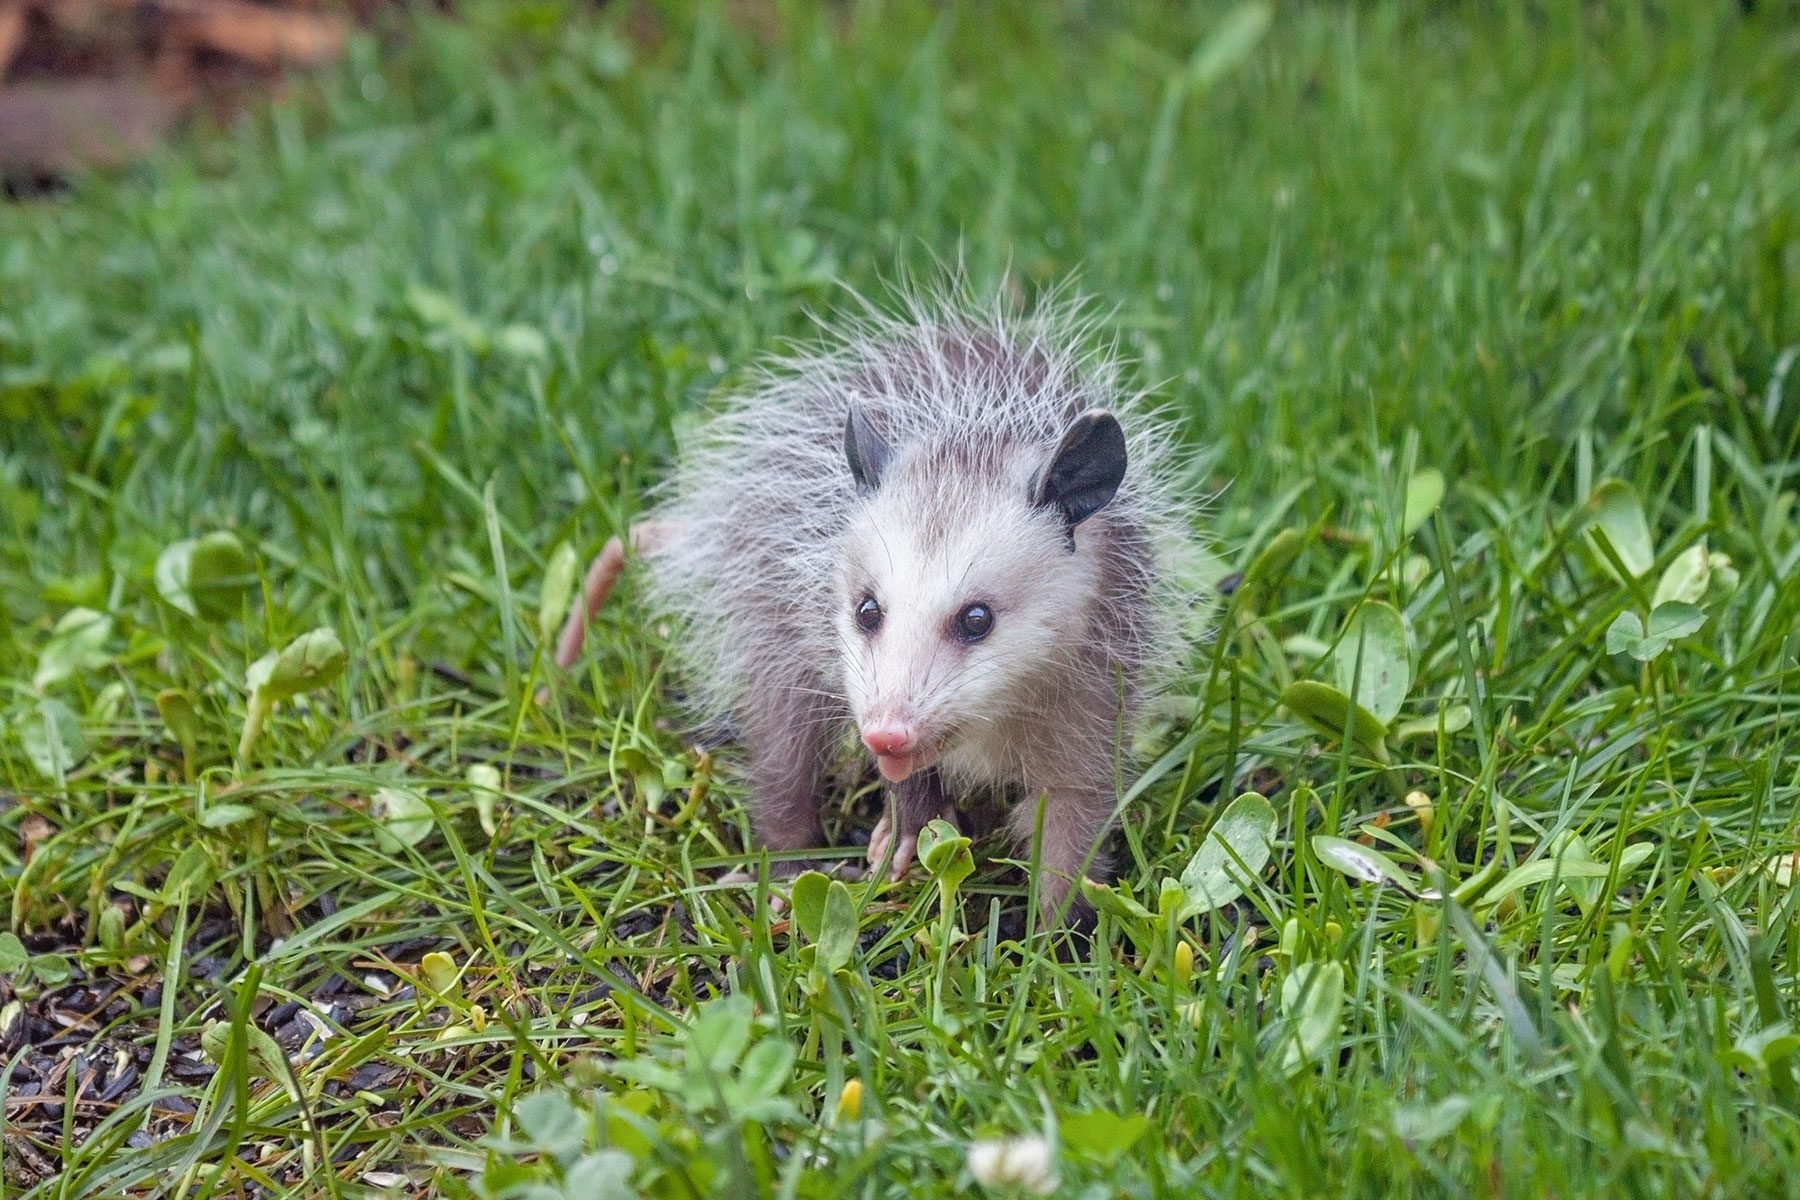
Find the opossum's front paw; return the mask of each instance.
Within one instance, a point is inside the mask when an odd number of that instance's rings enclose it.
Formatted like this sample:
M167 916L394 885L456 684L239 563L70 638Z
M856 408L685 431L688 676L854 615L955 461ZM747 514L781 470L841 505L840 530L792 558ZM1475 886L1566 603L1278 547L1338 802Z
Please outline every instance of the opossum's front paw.
M896 882L906 875L916 853L917 831L895 835L894 824L884 812L873 830L867 850L867 859L871 873L880 874L885 882ZM884 861L887 869L883 873Z
M904 812L897 831L889 813L884 812L871 834L867 855L870 871L889 883L897 882L905 876L916 856L918 838L925 822L914 824L906 820ZM956 811L953 806L945 806L936 816L954 825L958 824ZM887 864L885 872L881 871L885 860Z

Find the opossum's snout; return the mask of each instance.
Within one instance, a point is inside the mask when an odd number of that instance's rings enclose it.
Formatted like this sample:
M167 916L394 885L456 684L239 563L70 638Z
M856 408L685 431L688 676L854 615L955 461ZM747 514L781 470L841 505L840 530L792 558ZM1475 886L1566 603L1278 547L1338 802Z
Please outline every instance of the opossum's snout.
M874 719L861 727L862 741L875 756L882 775L891 782L898 783L929 764L927 752L915 724L909 720L888 716Z

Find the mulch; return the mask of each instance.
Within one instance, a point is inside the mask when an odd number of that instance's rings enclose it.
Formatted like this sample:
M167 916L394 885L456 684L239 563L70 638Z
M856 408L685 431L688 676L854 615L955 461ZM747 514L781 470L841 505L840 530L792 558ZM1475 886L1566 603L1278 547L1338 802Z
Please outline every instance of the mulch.
M55 986L0 974L0 1127L5 1133L0 1178L8 1195L59 1176L61 1147L84 1144L114 1114L141 1094L154 1056L165 982L158 962L144 960L92 972L81 963L79 934L72 927L23 937L28 953L61 955L70 977ZM240 930L227 912L221 911L198 922L189 944L199 951L186 964L177 1016L187 1029L172 1038L150 1112L135 1120L124 1146L140 1150L188 1132L199 1115L196 1104L181 1093L202 1090L219 1068L204 1050L191 1010L196 991L216 997L205 1016L224 1018L218 1004L228 992ZM364 979L326 970L310 980L295 980L307 1001L256 996L250 1018L295 1066L324 1050L321 1021L353 1031L365 1031L387 1014L413 1003L413 988L406 978L426 951L441 947L434 938L384 947L409 962L398 971L375 969L395 962L371 963ZM384 1054L325 1082L325 1100L362 1095L394 1095L411 1082L407 1068Z
M0 980L0 1195L14 1195L60 1176L63 1148L86 1146L110 1121L109 1139L127 1133L122 1147L141 1150L197 1130L207 1116L196 1103L220 1068L203 1045L201 1030L236 1000L243 932L227 905L209 907L187 933L181 979L164 979L160 954L92 965L79 917L19 935L28 956L54 956L66 976L49 985L31 968ZM398 937L357 954L320 961L281 979L281 991L262 990L250 1000L250 1021L271 1037L293 1072L410 1016L418 1026L407 1038L383 1042L372 1054L318 1064L309 1074L324 1077L313 1108L323 1130L350 1122L367 1132L387 1128L444 1073L501 1084L512 1065L505 1041L436 1050L432 1034L464 1019L434 1000L425 1004L421 1022L415 984L425 955L436 950L460 953L451 936ZM505 947L516 987L492 987L481 1000L518 1021L558 1014L572 1034L607 1005L608 985L554 961L527 962L523 944ZM292 1155L299 1128L236 1150L253 1165L286 1184L300 1185L302 1164ZM384 1150L358 1141L340 1142L338 1169L343 1178L392 1173ZM147 1092L167 987L177 988L173 1008L177 1027L154 1090ZM680 905L673 914L635 913L615 928L619 936L655 938L659 923L674 921L694 936ZM659 1001L679 967L672 959L632 975ZM444 1127L465 1142L486 1132L484 1115L451 1113ZM324 899L296 914L301 927L332 915L336 904ZM416 1155L405 1153L412 1170L393 1179L418 1184ZM686 961L679 969L705 978L709 964ZM277 1090L285 1085L258 1073L258 1090ZM536 1062L522 1064L527 1081L537 1076ZM566 1041L556 1055L579 1050L577 1041ZM132 901L122 895L112 902L129 911Z
M14 196L47 192L81 170L117 168L136 162L195 113L229 116L255 97L280 88L291 75L330 64L342 55L354 26L369 23L407 0L0 0L0 179Z

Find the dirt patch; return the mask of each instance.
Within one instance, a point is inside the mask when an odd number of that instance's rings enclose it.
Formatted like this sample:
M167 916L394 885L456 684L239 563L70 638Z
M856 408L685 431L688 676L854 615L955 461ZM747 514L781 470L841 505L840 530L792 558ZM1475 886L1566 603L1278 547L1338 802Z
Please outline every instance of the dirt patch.
M121 168L139 159L189 115L202 109L228 115L256 95L279 87L291 73L324 66L343 54L352 28L404 3L393 0L0 0L0 175L15 194L49 188L84 168Z

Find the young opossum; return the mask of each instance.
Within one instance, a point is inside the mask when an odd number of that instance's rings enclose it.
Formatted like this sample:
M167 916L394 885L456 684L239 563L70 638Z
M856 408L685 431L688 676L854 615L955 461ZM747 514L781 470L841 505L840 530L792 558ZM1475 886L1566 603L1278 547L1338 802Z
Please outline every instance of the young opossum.
M1179 661L1194 630L1187 568L1203 554L1159 419L1118 387L1115 362L1076 349L1088 330L1064 308L1022 317L916 305L907 319L864 318L827 351L778 361L722 405L686 447L653 512L631 535L647 564L653 607L676 622L675 649L703 706L733 714L747 754L755 834L776 851L820 846L823 769L852 721L894 794L868 848L895 878L909 867L920 830L964 788L997 788L1016 798L1011 826L1028 847L1043 804L1040 893L1047 917L1062 912L1079 875L1105 869L1093 860L1115 808L1121 734L1164 669ZM620 572L624 550L615 538L596 559L556 656L566 666L578 655L584 627Z

